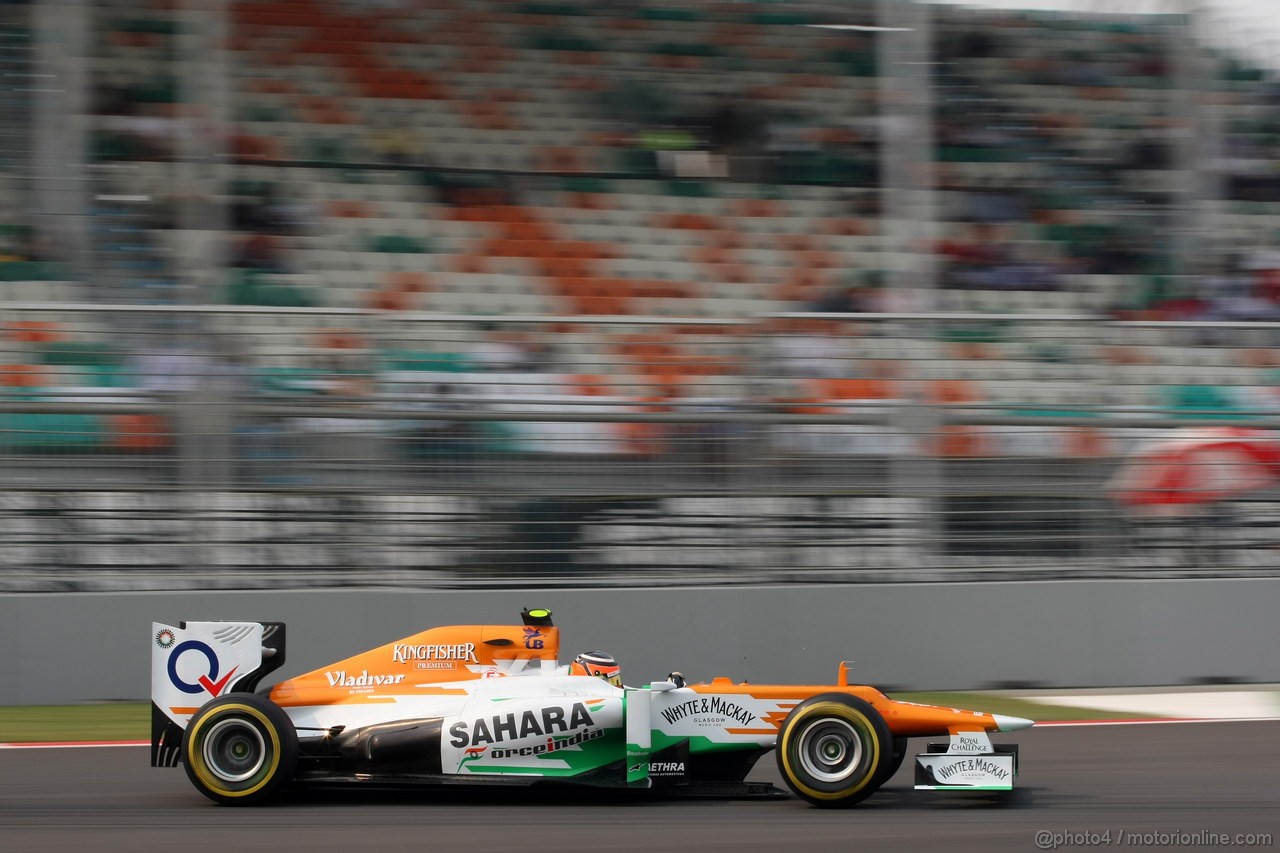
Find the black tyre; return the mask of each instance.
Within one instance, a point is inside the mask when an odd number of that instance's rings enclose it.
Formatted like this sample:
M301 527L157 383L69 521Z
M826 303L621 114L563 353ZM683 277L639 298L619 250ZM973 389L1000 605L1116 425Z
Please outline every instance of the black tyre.
M297 765L298 747L296 730L287 714L270 700L253 693L232 693L216 699L204 706L193 716L184 733L182 743L182 757L187 775L201 793L218 803L232 805L251 805L268 801L292 780Z
M901 766L909 749L909 739L904 737L893 737L892 742L892 748L891 753L881 772L881 776L878 782L877 787L887 782L894 776Z
M780 774L796 795L819 807L843 807L858 803L875 791L885 779L883 771L893 761L894 739L880 714L865 701L849 695L832 693L812 697L793 709L780 727L776 753Z

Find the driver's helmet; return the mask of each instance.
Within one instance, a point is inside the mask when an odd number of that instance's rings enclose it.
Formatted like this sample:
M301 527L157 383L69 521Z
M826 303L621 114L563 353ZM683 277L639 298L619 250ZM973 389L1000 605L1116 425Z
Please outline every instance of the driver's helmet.
M581 653L575 657L569 668L569 675L582 675L598 677L617 687L622 687L621 668L611 654L597 650Z

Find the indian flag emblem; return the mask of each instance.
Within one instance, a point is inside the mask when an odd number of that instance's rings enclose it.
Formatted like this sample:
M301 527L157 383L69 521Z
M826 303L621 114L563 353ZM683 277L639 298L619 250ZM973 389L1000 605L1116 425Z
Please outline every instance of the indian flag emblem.
M478 747L472 747L465 750L462 757L459 762L459 771L464 764L482 758L487 748L486 746L480 746Z

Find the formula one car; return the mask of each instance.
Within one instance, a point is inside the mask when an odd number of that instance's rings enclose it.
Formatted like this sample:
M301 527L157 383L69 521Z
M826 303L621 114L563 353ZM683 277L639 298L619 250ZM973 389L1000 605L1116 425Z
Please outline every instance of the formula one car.
M819 807L850 806L872 794L899 769L911 737L950 736L915 758L917 789L1009 790L1017 773L1017 747L991 744L988 733L1028 728L1030 720L891 700L873 687L850 684L842 662L835 686L789 686L736 683L721 677L704 684L686 684L679 674L639 687L616 686L597 676L571 674L558 664L559 632L547 610L525 610L520 625L436 627L259 690L258 684L285 662L285 625L277 622L194 622L152 625L152 766L183 766L196 789L219 804L260 804L294 784L526 784L553 782L705 795L782 794L774 785L744 781L758 758L774 748L781 777L796 795Z

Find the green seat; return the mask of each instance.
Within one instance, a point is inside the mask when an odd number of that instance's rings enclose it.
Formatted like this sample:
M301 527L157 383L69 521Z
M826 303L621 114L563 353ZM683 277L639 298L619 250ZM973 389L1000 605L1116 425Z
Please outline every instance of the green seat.
M1109 225L1084 223L1086 224L1064 224L1047 226L1045 230L1046 239L1066 244L1069 254L1077 258L1087 258L1095 256L1098 252L1114 235L1114 229Z
M1004 414L1013 417L1049 417L1078 418L1094 416L1096 413L1088 410L1053 407L1042 407L1031 404L1020 404L1015 407L1004 410Z
M843 76L868 77L875 77L877 72L877 63L874 53L868 50L847 50L843 51L832 51L827 54L826 61L838 66Z
M370 243L370 251L382 253L417 254L429 253L430 249L426 242L403 235L380 235L372 239Z
M623 150L618 156L621 162L620 171L635 177L656 177L659 173L657 166L657 162L654 152L637 148Z
M569 176L561 179L561 189L566 192L597 193L607 193L615 191L611 181L599 178L580 176Z
M52 280L53 267L45 263L34 261L9 261L0 263L0 281L33 281Z
M639 19L663 21L694 22L706 20L705 16L700 10L683 8L640 8L636 15Z
M162 18L136 18L124 21L116 25L117 30L127 32L173 35L181 30L175 21Z
M316 307L322 303L315 290L292 284L285 284L268 281L263 278L263 274L255 270L241 269L232 271L232 277L227 287L227 304L278 307Z
M346 158L342 142L336 139L321 137L316 137L307 140L304 149L307 159L317 162L341 162Z
M270 367L257 369L254 382L263 393L288 394L318 394L317 384L326 374L318 369L301 367Z
M940 162L952 162L989 163L1008 162L1017 159L1012 152L990 147L980 146L943 146L938 150L937 157Z
M539 33L530 38L527 43L530 48L538 50L557 51L586 52L598 51L602 49L600 45L585 38L563 33Z
M268 181L245 179L241 178L231 182L229 188L232 195L249 196L260 196L266 194L273 185Z
M244 121L271 122L281 122L286 120L284 111L279 108L260 104L242 107L238 112L239 120Z
M0 413L0 452L65 452L69 450L96 450L106 444L109 437L100 417L90 415L60 414Z
M802 13L778 11L756 12L748 16L748 23L767 26L798 26L807 24L811 22L810 17Z
M1007 321L975 321L977 322L945 326L938 331L939 340L952 343L998 343L1006 340L1006 330L1009 324Z
M519 4L515 11L521 14L558 16L585 16L590 14L584 5L567 3L533 2Z
M140 103L178 103L178 90L176 82L172 77L165 76L129 87L128 92L129 99Z
M1242 415L1236 401L1226 389L1210 385L1190 384L1172 386L1165 392L1169 410L1175 418L1191 420L1215 420L1240 419Z
M711 184L707 182L695 180L674 180L665 182L665 195L688 198L707 198L716 196Z
M261 286L258 293L260 300L257 304L274 307L285 307L300 308L317 307L320 303L313 290L295 285L273 284Z
M1228 60L1225 72L1224 79L1234 82L1260 82L1265 80L1265 72L1260 68L1248 66L1234 60Z
M117 388L130 387L133 383L121 364L102 364L89 366L85 374L88 383L93 387L110 388Z
M226 300L229 305L259 305L259 290L262 285L259 279L259 274L251 270L233 270L231 274L231 281L227 284Z
M662 43L652 48L650 52L658 55L704 57L714 57L720 55L720 51L715 45L693 42L695 43Z
M70 366L107 367L120 365L124 359L120 352L104 344L65 341L46 345L38 355L42 364L53 366Z
M440 353L409 350L390 350L382 353L381 360L388 370L395 371L439 372L464 372L473 369L466 355L459 353Z

